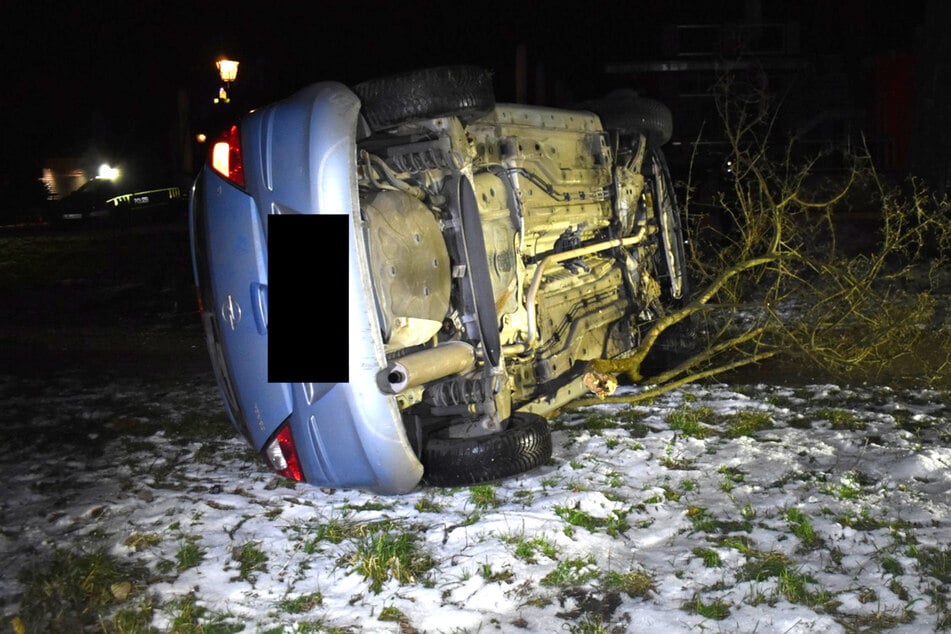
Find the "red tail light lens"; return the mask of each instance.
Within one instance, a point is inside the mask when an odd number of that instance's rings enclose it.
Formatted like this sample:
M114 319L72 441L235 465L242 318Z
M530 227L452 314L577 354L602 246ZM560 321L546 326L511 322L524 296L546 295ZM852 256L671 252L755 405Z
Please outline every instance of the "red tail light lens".
M210 160L212 167L218 172L236 185L243 188L245 184L240 136L240 130L237 125L233 125L219 137L212 146Z
M262 453L269 466L280 475L296 481L305 481L291 432L289 422L285 422L278 429L271 440L266 444Z

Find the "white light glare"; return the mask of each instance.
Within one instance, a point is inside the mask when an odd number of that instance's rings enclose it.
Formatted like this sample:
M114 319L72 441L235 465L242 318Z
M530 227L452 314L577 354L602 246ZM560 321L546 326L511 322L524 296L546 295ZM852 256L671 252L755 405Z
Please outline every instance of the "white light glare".
M118 168L112 167L107 164L102 164L99 168L97 177L102 179L113 180L117 179L119 175L119 171Z

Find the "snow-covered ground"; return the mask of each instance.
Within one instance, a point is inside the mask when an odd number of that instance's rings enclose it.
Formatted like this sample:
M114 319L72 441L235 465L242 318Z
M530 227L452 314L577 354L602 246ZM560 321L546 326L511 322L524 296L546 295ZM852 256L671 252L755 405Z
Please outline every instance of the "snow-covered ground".
M0 514L0 602L5 630L35 631L47 623L24 603L36 604L37 581L47 577L56 553L104 553L128 568L128 581L112 584L112 608L151 616L154 631L197 632L843 632L866 631L921 632L951 629L951 413L946 392L824 385L798 387L709 385L688 387L643 406L604 405L565 414L553 421L555 450L551 463L529 474L487 486L452 489L423 488L399 498L295 485L269 474L227 425L210 375L158 387L130 379L98 386L65 376L53 379L0 378L3 413ZM107 631L120 631L108 611L95 620Z

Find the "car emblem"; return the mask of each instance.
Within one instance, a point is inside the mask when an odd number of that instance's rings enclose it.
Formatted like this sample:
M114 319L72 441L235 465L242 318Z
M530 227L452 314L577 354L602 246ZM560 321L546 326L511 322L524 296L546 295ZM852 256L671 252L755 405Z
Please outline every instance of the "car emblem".
M242 314L240 306L235 300L232 295L229 294L223 303L221 309L221 313L224 321L228 323L233 331L241 320Z

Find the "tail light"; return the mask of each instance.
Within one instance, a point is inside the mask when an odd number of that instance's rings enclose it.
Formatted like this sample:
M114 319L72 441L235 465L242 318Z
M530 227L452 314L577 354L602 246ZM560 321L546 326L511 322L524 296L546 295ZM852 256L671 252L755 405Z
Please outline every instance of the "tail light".
M223 132L212 146L210 160L212 167L218 172L236 185L243 188L245 184L240 136L240 130L237 125L233 125L227 131Z
M285 421L270 440L266 443L262 455L273 471L285 477L297 481L305 481L289 425L289 421Z

